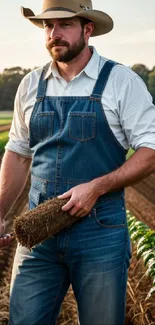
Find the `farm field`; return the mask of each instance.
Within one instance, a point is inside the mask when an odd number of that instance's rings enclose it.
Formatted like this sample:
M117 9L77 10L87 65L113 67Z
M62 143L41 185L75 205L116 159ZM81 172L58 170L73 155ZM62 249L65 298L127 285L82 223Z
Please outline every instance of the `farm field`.
M145 300L148 293L152 286L152 279L144 275L146 271L143 261L141 259L137 259L136 248L135 243L132 243L132 248L133 252L129 272L129 278L127 290L127 299L126 320L125 325L155 325L155 314L154 297L152 297L146 302ZM1 267L0 276L0 325L8 325L9 292L9 285L13 258L16 246L15 240L10 247L10 248L4 251L0 250L0 263ZM138 191L138 188L131 187L126 190L126 208L132 210L132 214L136 216L140 220L144 222L153 229L155 229L155 223L154 219L155 211L155 203L151 202ZM76 304L71 287L64 300L57 324L58 325L77 325L77 309ZM12 217L20 214L22 210L27 211L27 197L29 186L29 182L15 205L14 209L11 212ZM12 223L8 223L7 228L9 232ZM141 183L139 183L139 188L141 188Z
M5 119L7 118L3 119L4 118L0 119L0 126L6 125L11 123L12 119L11 118Z
M4 117L8 118L12 118L13 114L13 111L6 111L0 110L0 118L6 118Z
M0 111L0 154L3 154L5 146L8 140L8 135L11 125L12 118L13 116L13 112L10 112Z
M8 131L2 132L0 130L0 155L3 154L5 146L8 141Z
M5 124L11 123L13 115L13 112L9 112L11 111L7 112L8 111L4 112L6 111L0 111L0 125Z
M8 131L7 133L5 132L10 130L12 120L13 112L8 112L0 111L0 153L2 153L2 148L5 143L8 139Z
M9 130L10 128L13 115L13 112L8 112L0 111L0 132Z
M148 301L145 300L155 281L145 275L146 269L142 259L137 258L137 250L136 243L132 241L132 257L129 272L129 277L127 289L127 299L126 318L125 325L155 325L155 316L154 295L149 298ZM126 189L126 209L139 220L148 225L151 229L155 230L155 194L154 196L155 188L155 174L151 174L148 178L133 186ZM1 249L0 252L0 325L8 325L9 296L10 280L12 265L16 247L16 241L13 241L9 248ZM56 325L77 325L77 308L72 289L70 288L62 305L61 311ZM23 192L17 201L10 213L10 220L7 225L7 232L10 232L12 224L11 221L15 215L19 215L23 211L27 211L27 198L29 187L29 182L28 182ZM4 147L8 140L8 132L12 118L9 114L7 115L0 116L0 154L4 153ZM130 149L127 157L129 158L132 154L134 150ZM4 132L4 128L6 125L8 129Z

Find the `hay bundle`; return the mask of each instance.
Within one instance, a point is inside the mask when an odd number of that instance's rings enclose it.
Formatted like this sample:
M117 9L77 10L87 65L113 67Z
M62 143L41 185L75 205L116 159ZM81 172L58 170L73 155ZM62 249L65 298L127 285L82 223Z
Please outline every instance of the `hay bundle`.
M68 199L62 199L54 198L46 201L35 208L15 218L14 225L13 225L15 237L21 245L26 247L30 249L37 244L54 235L66 227L81 219L76 217L69 214L69 212L65 212L61 210L62 206L68 202Z

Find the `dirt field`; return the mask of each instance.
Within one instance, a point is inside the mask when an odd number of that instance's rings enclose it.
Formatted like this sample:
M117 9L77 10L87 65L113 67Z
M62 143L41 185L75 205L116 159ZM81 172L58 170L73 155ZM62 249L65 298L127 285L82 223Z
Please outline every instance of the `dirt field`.
M133 186L126 189L126 206L132 213L134 215L141 221L146 223L150 228L155 229L155 173L154 173L142 181Z
M9 131L11 126L11 124L6 124L4 125L0 125L0 134L2 132Z

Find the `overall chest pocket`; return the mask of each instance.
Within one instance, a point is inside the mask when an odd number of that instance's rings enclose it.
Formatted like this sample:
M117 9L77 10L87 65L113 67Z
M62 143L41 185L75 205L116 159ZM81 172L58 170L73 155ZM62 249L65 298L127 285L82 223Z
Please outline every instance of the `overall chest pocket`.
M43 141L49 138L53 135L54 119L54 111L50 112L44 112L38 113L38 134L39 140Z
M96 136L96 113L94 112L74 112L69 114L69 137L73 139L81 142L85 142L95 138Z

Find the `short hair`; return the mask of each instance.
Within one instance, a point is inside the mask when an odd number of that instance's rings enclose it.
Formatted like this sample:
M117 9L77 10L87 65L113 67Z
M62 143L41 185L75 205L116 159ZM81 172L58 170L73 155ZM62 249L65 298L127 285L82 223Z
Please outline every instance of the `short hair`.
M78 17L81 24L82 28L84 28L84 26L90 22L94 22L86 18L82 17L78 16L80 17Z

